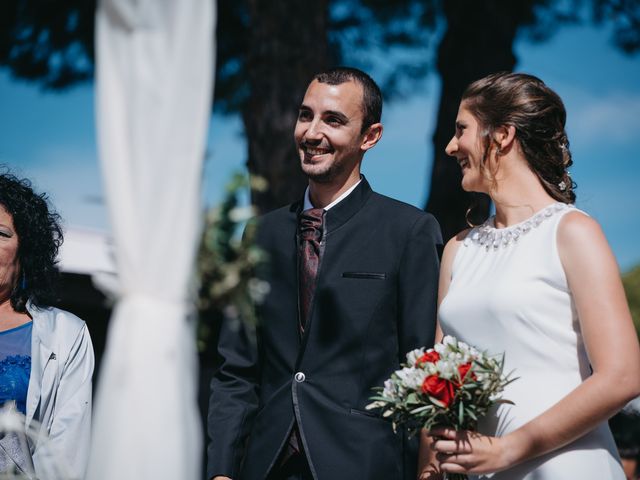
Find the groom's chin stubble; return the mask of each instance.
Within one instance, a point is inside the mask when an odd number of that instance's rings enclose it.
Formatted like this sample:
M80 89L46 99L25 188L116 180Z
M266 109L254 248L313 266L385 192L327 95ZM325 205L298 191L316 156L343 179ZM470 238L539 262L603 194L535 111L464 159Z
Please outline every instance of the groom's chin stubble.
M319 184L330 184L338 178L344 169L342 165L337 165L335 164L330 166L326 169L322 171L317 172L309 171L311 169L305 169L303 164L303 172L309 180Z

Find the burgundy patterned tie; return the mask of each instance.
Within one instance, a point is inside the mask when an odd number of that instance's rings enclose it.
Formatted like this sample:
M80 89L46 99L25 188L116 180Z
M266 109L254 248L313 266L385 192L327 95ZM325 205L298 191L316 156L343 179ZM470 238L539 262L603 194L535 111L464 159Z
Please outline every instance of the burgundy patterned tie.
M299 221L300 237L299 286L300 290L300 330L304 333L304 328L307 322L315 289L316 279L321 253L321 244L324 210L320 208L307 209L301 213Z
M304 210L299 216L299 232L300 236L299 257L299 292L300 314L299 325L300 333L304 334L304 327L307 321L315 289L315 284L321 253L321 244L324 210L320 208ZM282 457L280 466L284 465L292 456L301 454L302 449L297 425L294 424Z

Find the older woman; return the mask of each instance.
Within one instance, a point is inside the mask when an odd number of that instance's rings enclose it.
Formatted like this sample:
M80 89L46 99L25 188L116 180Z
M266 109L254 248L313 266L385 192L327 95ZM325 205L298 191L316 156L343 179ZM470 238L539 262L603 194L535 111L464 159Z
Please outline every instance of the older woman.
M28 181L3 172L0 176L0 405L11 400L25 416L25 428L32 431L35 427L39 434L31 444L30 452L36 474L40 478L63 476L67 478L83 478L86 467L90 432L92 378L94 364L94 355L89 333L84 322L70 313L50 306L56 274L55 263L62 236L58 215L49 211L46 196L34 193Z

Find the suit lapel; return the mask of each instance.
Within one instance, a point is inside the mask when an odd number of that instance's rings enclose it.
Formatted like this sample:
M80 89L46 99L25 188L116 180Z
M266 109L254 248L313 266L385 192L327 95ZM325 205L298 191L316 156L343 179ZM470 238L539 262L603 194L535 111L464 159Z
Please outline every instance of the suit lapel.
M349 195L328 211L326 213L326 233L328 236L347 222L352 217L361 210L371 195L372 190L366 178L363 175L361 182Z
M312 329L317 296L317 288L322 277L322 268L327 251L326 247L327 239L331 233L342 226L362 208L371 195L372 190L366 178L362 175L362 180L358 186L345 198L325 213L325 218L324 229L321 242L321 255L316 278L316 292L313 297L309 311L309 317L306 321L304 332L302 336L299 350L296 361L296 369L299 367ZM299 330L300 320L300 280L299 276L300 268L300 258L299 251L300 241L298 225L298 217L302 210L304 203L304 198L301 202L293 204L290 211L296 212L296 246L296 278L298 311L296 328Z

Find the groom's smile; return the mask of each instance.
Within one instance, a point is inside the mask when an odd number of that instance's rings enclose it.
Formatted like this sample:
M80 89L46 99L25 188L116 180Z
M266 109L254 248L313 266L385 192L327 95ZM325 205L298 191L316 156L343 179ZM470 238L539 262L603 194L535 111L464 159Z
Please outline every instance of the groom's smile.
M364 136L361 131L363 119L362 102L363 95L361 86L351 80L338 85L334 85L313 81L308 88L300 108L294 134L302 169L311 181L322 183L330 182L345 175L349 176L359 165L364 151L360 149Z
M334 151L330 147L326 147L309 145L303 142L299 147L304 151L304 157L303 162L311 161L320 160L314 157L316 157L331 153Z

